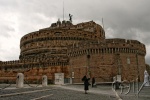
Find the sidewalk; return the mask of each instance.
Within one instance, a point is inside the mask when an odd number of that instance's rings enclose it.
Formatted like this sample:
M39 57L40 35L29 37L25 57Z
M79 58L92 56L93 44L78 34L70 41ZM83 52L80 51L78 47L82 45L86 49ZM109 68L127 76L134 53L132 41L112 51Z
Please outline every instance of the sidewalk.
M116 95L116 92L113 91L110 85L98 85L97 87L93 87L93 89L90 85L89 88L88 93L100 94L107 95L118 98ZM79 85L66 84L62 85L55 85L55 87L57 87L67 89L78 91L85 93L84 92L84 86L80 84L81 85Z
M88 93L91 94L99 94L106 95L110 97L116 98L118 100L150 100L150 86L148 87L143 87L143 88L140 92L138 96L137 92L137 88L133 89L131 86L130 92L126 95L125 93L129 92L128 91L128 89L124 89L123 93L121 95L121 89L117 89L116 91L112 89L112 85L111 84L107 85L109 84L100 84L98 85L96 86L98 87L93 87L93 88L90 86L89 85L89 89ZM65 84L63 85L50 85L47 87L57 87L67 89L78 91L83 92L84 95L84 85L82 84ZM13 89L17 89L15 84L10 85L12 86L6 88L6 90L8 89L12 90ZM32 88L29 85L25 84L24 87L25 88ZM7 86L7 84L2 85L2 83L0 87L1 87L1 88L5 86ZM33 87L35 87L38 85L36 84L32 84ZM41 85L37 87L42 87ZM140 83L139 88L141 85Z
M150 87L144 87L140 93L139 94L138 96L136 90L134 93L131 88L130 92L126 95L125 92L126 94L127 90L123 90L125 91L121 94L121 90L120 89L115 91L115 90L112 89L112 85L97 85L97 87L93 87L93 89L90 85L89 88L88 94L89 93L100 94L112 96L112 97L116 97L117 99L118 100L150 100ZM83 83L81 86L81 84L79 85L65 84L63 85L55 85L55 87L59 87L61 88L73 90L78 91L84 92L84 88Z
M16 86L16 84L10 84L12 85L6 84L0 84L0 89L3 89L1 90L6 89L6 90L13 89L18 89ZM34 84L29 84L31 85L25 84L24 85L22 88L27 88L38 87L42 87L41 83L40 85Z

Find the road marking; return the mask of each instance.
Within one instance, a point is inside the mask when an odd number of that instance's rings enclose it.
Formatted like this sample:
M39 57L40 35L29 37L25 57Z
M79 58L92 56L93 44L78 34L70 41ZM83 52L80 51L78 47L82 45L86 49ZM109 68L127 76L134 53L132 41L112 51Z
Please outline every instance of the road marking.
M48 95L42 96L41 97L32 99L30 100L40 100L40 99L48 97L54 95L52 94Z
M5 97L10 96L21 95L31 93L39 92L51 90L53 89L44 89L42 90L38 90L34 91L36 90L32 91L29 91L17 93L13 93L9 94L0 95L0 97Z

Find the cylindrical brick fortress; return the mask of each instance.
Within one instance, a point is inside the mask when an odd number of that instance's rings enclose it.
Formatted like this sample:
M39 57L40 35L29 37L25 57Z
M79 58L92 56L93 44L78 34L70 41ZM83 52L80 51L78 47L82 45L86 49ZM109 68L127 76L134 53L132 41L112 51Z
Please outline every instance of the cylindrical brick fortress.
M20 47L21 51L20 55L20 59L26 58L26 57L30 58L42 55L51 56L51 55L58 56L62 56L66 54L67 52L67 48L65 48L69 45L77 43L81 41L90 40L97 40L102 41L105 39L105 35L103 30L101 26L96 24L95 22L91 21L90 22L78 24L76 25L69 24L68 26L66 22L66 27L61 26L57 27L55 27L54 28L53 23L51 27L39 30L40 31L33 32L26 35L21 38ZM61 22L57 22L58 25Z
M89 73L91 77L95 77L96 82L112 82L114 77L117 75L121 75L121 80L135 81L138 77L138 80L143 81L143 74L146 66L145 62L145 58L146 52L145 45L140 42L136 40L129 40L116 38L112 39L105 39L105 33L103 28L99 25L92 21L81 23L74 25L69 21L64 21L60 22L58 19L57 23L52 23L50 27L46 28L33 32L27 34L22 37L20 43L20 53L19 60L9 61L0 61L0 82L14 82L16 77L17 73L24 73L25 79L26 80L31 83L37 83L37 79L40 82L43 75L47 75L48 83L54 83L55 73L64 73L64 81L67 82L71 79L73 83L78 83L82 82L81 79L85 74Z

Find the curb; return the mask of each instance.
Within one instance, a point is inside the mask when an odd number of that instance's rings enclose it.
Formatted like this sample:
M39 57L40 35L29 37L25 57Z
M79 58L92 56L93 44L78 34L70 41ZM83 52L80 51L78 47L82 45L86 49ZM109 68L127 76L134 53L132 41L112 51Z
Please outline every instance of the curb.
M18 93L12 93L8 94L0 95L0 97L6 97L10 96L21 95L31 93L39 92L51 90L53 89L45 89L43 90L39 90L33 91L29 91Z

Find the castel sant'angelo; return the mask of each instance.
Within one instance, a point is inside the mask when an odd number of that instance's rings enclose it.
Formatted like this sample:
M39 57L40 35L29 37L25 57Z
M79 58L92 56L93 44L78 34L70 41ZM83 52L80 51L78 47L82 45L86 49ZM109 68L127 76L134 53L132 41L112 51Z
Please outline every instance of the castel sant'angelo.
M81 79L85 74L89 74L92 78L94 76L97 82L113 82L113 77L117 75L121 75L121 80L126 80L130 81L138 79L143 82L145 67L146 67L145 60L146 50L145 45L137 40L128 40L119 38L109 39L105 38L105 32L101 25L98 24L93 21L85 22L73 25L71 20L69 21L62 21L62 23L59 19L56 23L52 23L50 27L46 28L33 32L27 34L22 37L20 41L20 53L19 60L9 61L0 61L0 82L15 82L17 73L23 73L25 78L28 82L35 83L38 79L39 81L44 74L48 77L48 82L54 83L55 79L55 73L64 73L64 78L65 82L69 82L70 79L74 83L82 83Z

